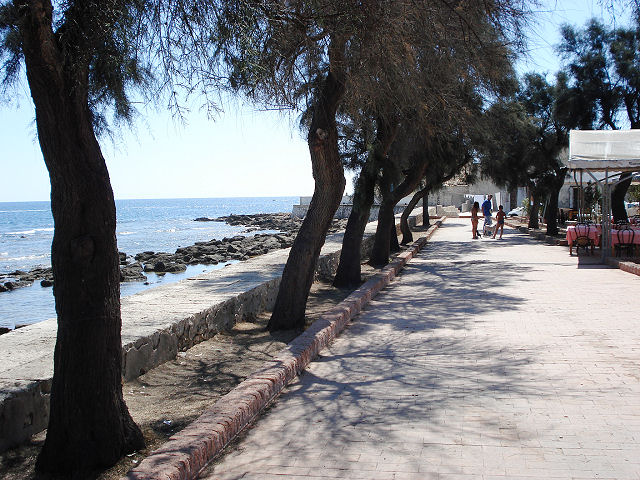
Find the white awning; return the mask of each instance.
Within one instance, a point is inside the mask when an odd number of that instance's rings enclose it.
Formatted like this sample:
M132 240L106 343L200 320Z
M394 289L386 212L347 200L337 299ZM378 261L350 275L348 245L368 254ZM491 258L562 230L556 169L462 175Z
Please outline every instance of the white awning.
M640 171L640 130L572 130L570 134L569 157L567 166L572 169L603 170L608 169L612 171Z

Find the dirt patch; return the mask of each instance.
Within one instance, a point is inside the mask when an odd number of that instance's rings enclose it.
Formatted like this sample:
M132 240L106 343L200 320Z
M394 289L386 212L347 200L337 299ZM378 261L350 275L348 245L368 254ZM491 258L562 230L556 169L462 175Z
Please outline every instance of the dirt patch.
M154 369L142 376L123 385L124 397L132 416L143 432L147 445L146 449L123 458L117 465L95 477L100 480L112 480L119 479L151 452L157 449L173 435L193 421L219 398L231 390L266 361L274 356L300 333L295 331L269 332L265 329L270 313L266 312L257 318L245 320L236 324L233 328L178 354L177 358ZM45 431L32 438L30 443L0 454L0 478L7 480L25 480L34 478L34 466L36 458L44 442ZM311 323L314 319L340 302L350 294L352 290L336 288L325 282L315 282L312 287L307 305L307 323ZM368 266L363 266L363 277L368 278L377 271Z

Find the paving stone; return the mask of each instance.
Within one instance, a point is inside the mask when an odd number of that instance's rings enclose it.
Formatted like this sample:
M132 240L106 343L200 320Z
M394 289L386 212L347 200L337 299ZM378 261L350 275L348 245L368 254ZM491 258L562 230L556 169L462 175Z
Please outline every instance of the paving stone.
M640 277L595 262L593 257L569 256L568 249L539 242L508 227L502 240L471 241L468 220L448 219L425 247L387 288L369 303L344 332L275 403L268 415L258 419L240 446L242 452L224 457L202 474L200 478L240 478L232 472L247 474L243 478L262 478L255 473L263 466L254 456L249 465L242 454L268 449L271 457L295 455L300 449L298 468L308 460L312 466L308 478L324 475L315 469L327 464L327 477L342 472L337 478L433 479L570 479L597 478L640 479L640 340L637 307Z

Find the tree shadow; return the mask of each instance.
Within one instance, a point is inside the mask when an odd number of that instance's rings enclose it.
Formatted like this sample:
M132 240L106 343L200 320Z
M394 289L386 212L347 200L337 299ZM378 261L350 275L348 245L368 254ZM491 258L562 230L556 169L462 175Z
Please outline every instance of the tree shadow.
M261 437L248 434L233 453L232 470L224 472L224 478L240 478L247 472L255 472L254 465L274 465L264 472L283 474L282 465L270 458L282 451L291 451L292 465L299 467L310 466L335 471L343 469L345 478L357 464L349 464L349 457L370 454L391 463L400 462L408 468L407 472L422 472L433 454L434 472L438 471L438 458L453 457L476 451L481 465L483 460L482 446L537 445L538 437L550 434L544 425L529 429L518 428L518 414L527 415L527 404L533 398L557 402L557 386L567 384L561 373L555 377L535 366L550 345L522 346L491 340L491 329L483 336L484 324L495 329L495 320L506 317L503 328L508 328L508 315L523 315L523 307L530 299L519 293L519 285L533 281L529 274L548 260L543 256L524 263L497 261L482 256L497 245L493 242L435 241L429 243L405 268L397 278L354 319L340 340L335 342L322 353L278 401L276 406L259 420L270 425L268 443ZM516 246L533 243L548 248L558 248L517 233L508 236L506 231L500 245ZM577 268L609 268L602 265L578 261ZM471 246L482 258L465 258ZM469 474L468 470L451 468L450 474ZM504 411L504 404L523 406ZM576 265L575 259L567 258L566 266ZM568 396L577 394L567 385ZM427 472L421 478L430 478Z

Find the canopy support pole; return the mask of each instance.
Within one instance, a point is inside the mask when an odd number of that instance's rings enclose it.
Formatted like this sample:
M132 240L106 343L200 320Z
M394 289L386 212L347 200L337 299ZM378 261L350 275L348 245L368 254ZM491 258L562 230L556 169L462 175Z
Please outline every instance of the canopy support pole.
M606 263L606 259L611 255L611 187L609 183L609 170L605 168L605 178L602 185L602 227L601 231L602 235L601 244L601 257L602 263Z

